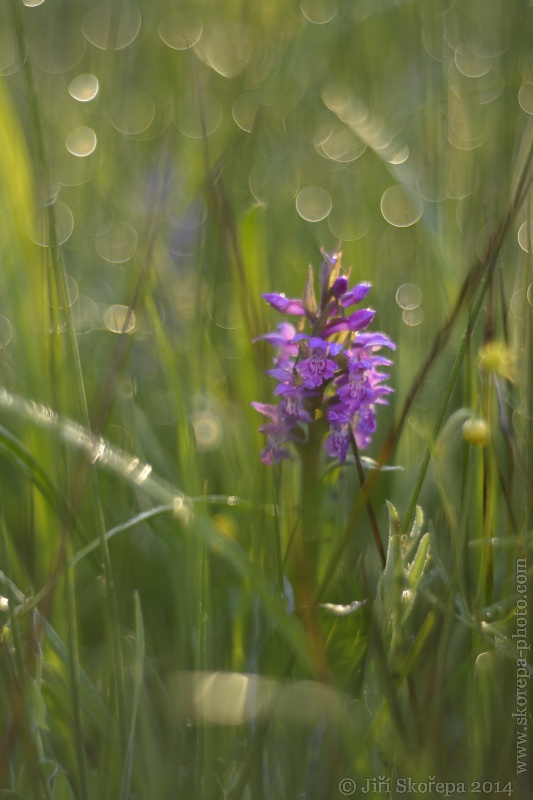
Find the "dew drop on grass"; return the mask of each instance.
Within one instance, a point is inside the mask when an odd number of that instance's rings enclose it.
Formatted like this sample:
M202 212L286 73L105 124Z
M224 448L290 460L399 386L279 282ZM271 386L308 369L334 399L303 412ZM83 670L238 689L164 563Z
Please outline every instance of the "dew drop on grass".
M172 49L183 50L193 47L198 43L202 34L203 26L201 19L195 13L185 12L179 12L170 15L163 19L158 28L159 35L164 44Z
M99 89L99 82L95 75L89 73L85 74L82 74L73 79L69 85L69 93L74 99L84 103L92 101L97 96Z
M129 260L137 244L137 234L134 228L126 222L112 222L99 231L95 241L97 252L103 259L111 263L120 264Z
M296 208L300 216L305 220L311 222L318 222L326 218L329 214L332 208L332 199L328 192L322 188L317 186L309 186L300 190L296 198Z
M82 126L71 131L67 136L65 141L65 145L68 151L73 155L77 157L86 157L92 154L96 148L97 140L95 132L90 127Z
M133 333L136 327L136 318L135 314L127 305L115 304L108 307L104 312L103 319L105 327L110 331L116 333L125 333L129 334Z
M381 211L384 218L390 224L396 227L407 227L414 224L421 218L424 208L423 202L419 194L411 188L400 185L395 185L387 189L384 193L381 200Z
M141 28L141 14L137 6L129 0L106 0L90 8L83 21L82 26L83 33L88 41L96 47L103 50L119 50L129 46L136 38Z
M144 464L139 472L134 476L134 482L138 485L142 485L149 477L152 471L152 466L148 464Z

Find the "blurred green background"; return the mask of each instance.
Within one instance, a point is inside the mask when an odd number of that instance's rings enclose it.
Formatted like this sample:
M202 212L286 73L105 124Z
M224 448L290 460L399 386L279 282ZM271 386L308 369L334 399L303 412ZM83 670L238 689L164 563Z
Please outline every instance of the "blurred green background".
M484 795L528 797L528 776L517 768L516 679L516 575L531 550L532 355L531 172L533 97L532 11L528 3L478 0L303 0L299 2L11 0L0 8L0 433L1 571L0 796L27 798L331 798L381 775L394 798L399 777L460 783L485 782ZM272 402L271 351L250 341L280 322L260 292L300 296L308 269L339 244L353 280L371 280L376 330L385 330L398 344L389 382L396 388L366 455L397 468L371 477L362 496L354 465L328 470L324 453L319 580L302 606L306 586L294 554L300 525L301 491L298 459L272 470L259 463L261 420L249 402ZM390 558L383 576L364 505L371 501ZM462 425L472 417L486 422L479 447L462 436ZM366 796L382 797L384 789L372 784Z

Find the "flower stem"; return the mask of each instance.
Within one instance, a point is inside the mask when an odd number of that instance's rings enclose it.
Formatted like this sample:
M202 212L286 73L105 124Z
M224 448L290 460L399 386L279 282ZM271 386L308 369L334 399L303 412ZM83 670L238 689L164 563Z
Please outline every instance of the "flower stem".
M376 517L369 496L366 502L366 507L375 542L379 553L383 568L385 568L386 560L386 556L383 544L379 530ZM350 428L350 438L351 448L354 455L358 476L362 491L365 484L365 478L361 463L355 438L352 430Z
M322 528L321 524L322 514L323 486L321 480L321 472L320 461L323 433L321 425L316 424L309 427L309 438L305 445L299 447L299 451L302 465L301 474L301 489L300 493L302 502L301 526L302 536L301 540L311 579L314 583L317 576Z

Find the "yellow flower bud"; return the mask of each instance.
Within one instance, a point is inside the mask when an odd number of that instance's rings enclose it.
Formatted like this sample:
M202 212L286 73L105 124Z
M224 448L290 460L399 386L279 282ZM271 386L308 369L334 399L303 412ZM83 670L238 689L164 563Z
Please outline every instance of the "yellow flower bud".
M463 423L462 430L464 440L470 444L481 446L487 446L490 432L488 423L483 419L472 418Z
M493 340L488 342L481 347L479 351L479 364L481 369L487 373L498 373L512 382L514 381L514 374L516 358L515 352L502 341Z
M500 341L489 341L481 347L479 351L480 367L486 372L499 372L501 361L507 350L506 345Z

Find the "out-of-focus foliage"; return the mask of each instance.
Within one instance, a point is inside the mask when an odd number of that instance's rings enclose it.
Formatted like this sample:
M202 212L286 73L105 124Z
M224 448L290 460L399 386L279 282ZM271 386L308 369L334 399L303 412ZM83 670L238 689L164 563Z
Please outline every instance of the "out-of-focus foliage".
M0 12L0 788L17 797L71 798L162 797L329 798L367 778L491 782L525 797L526 783L518 768L515 724L517 571L529 579L533 437L531 169L533 98L532 11L528 4L491 0L303 0L299 2L128 0L5 0ZM386 471L363 459L367 487L361 491L356 465L322 466L320 488L303 509L298 461L265 471L252 399L271 399L275 382L263 376L272 353L250 341L279 321L260 299L261 292L299 293L309 268L340 243L353 281L372 280L376 322L398 345L390 381L396 389L366 457L389 462ZM306 575L302 525L310 519L318 561L317 586ZM392 503L387 567L383 573L374 539L378 528L387 550L387 499Z

